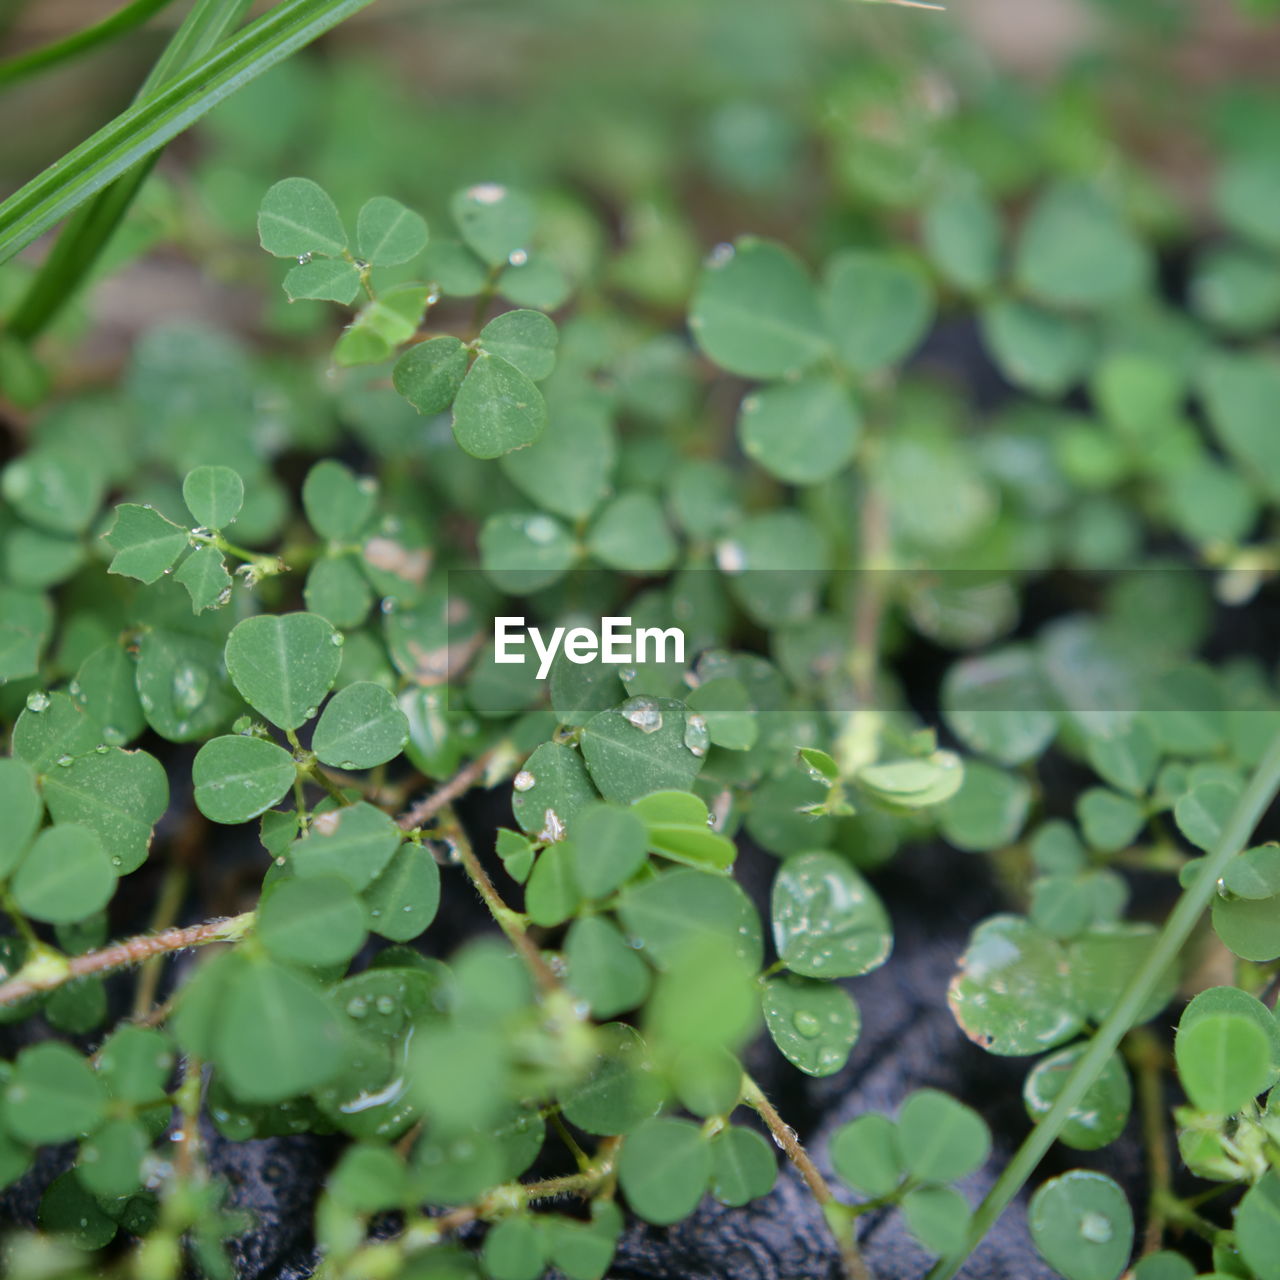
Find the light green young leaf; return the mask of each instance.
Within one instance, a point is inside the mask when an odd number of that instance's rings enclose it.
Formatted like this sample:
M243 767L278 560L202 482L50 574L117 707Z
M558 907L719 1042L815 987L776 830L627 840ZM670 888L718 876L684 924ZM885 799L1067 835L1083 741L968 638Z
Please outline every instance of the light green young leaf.
M10 880L10 891L17 909L25 915L47 923L60 924L81 920L104 907L114 892L116 880L109 857L97 833L85 826L64 823L44 830L30 847Z
M210 530L220 530L234 522L244 503L244 484L239 474L227 466L205 465L188 472L183 481L183 499L196 524Z
M216 546L209 544L195 549L181 565L174 576L175 581L180 582L190 595L193 613L198 614L208 609L217 607L229 601L232 582L223 554Z

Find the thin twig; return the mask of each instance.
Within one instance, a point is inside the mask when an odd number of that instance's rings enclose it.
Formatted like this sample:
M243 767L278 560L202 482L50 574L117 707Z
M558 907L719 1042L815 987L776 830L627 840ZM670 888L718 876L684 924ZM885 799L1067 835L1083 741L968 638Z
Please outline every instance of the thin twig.
M1172 1172L1162 1084L1165 1054L1154 1035L1147 1028L1135 1028L1126 1038L1123 1047L1136 1075L1143 1135L1147 1154L1149 1190L1148 1209L1141 1253L1145 1256L1162 1248L1166 1224L1166 1212L1171 1192Z
M38 959L34 966L24 966L16 976L0 985L0 1006L11 1005L39 992L55 989L72 980L138 964L158 955L217 942L237 941L245 935L255 919L254 911L240 915L149 935L142 935L73 957L63 957L54 962L46 955Z
M399 817L398 824L404 830L412 830L422 826L476 784L484 774L494 754L494 749L490 748L465 765L437 790L426 797Z
M857 1246L852 1213L844 1214L839 1211L848 1208L837 1201L828 1183L800 1142L796 1133L782 1118L755 1081L748 1075L744 1075L742 1096L744 1101L756 1111L769 1129L776 1143L792 1163L821 1207L837 1241L845 1273L849 1280L872 1280L872 1275ZM835 1219L839 1221L841 1229L837 1231Z

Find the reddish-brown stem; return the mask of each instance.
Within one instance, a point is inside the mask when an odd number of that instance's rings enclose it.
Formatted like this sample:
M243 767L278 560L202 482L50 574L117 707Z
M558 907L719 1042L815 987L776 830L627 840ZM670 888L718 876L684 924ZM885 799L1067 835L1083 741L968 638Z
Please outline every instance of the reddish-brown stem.
M477 783L483 776L494 753L491 749L482 753L460 769L457 773L440 787L400 816L398 823L403 830L412 830L423 825Z

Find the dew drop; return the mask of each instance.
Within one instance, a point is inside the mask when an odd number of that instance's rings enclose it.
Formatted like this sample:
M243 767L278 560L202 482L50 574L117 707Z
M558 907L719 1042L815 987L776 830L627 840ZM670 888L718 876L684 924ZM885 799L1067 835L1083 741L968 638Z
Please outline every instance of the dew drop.
M384 614L390 614L395 612L397 605L396 600L392 597L388 596L383 598L380 605L381 612Z
M528 261L528 252L523 249L516 249L511 252L508 257L508 264L515 267L524 266Z
M183 664L175 669L172 679L172 696L175 707L180 711L190 713L198 709L205 701L209 693L210 679L207 669L188 664Z
M56 761L57 765L61 767L69 767L73 762L73 757L68 754L62 754Z
M810 1012L802 1010L796 1013L792 1020L796 1031L806 1038L815 1038L820 1032L821 1028L819 1020Z
M378 1012L384 1015L389 1015L394 1011L395 1005L391 997L387 995L377 997L375 1004Z
M95 748L95 752L100 755L104 755L110 752L110 746L105 743L100 743Z
M687 716L683 741L686 748L696 757L702 758L706 755L710 742L709 732L705 718L698 714L694 713Z
M496 204L505 198L507 194L507 188L501 184L493 183L485 183L473 186L467 190L467 196L476 203L488 205Z
M519 792L526 792L532 789L536 784L536 778L532 773L526 770L521 770L515 776L513 780L514 789Z
M726 242L722 242L714 247L706 258L706 266L712 269L720 269L727 265L733 258L735 254L734 246Z
M47 693L40 691L33 691L27 694L26 703L26 708L34 713L44 712L50 705L50 699Z
M743 572L746 566L746 554L740 543L726 539L717 545L715 554L717 566L721 572L727 575L734 575Z
M1113 1233L1112 1224L1103 1214L1096 1212L1087 1212L1081 1218L1079 1231L1082 1238L1094 1244L1105 1244L1111 1240Z
M660 706L654 698L642 695L629 699L622 705L621 714L632 725L648 735L661 729L663 725L663 718Z
M304 712L304 718L308 720L315 717L318 713L318 707L314 706L310 706Z
M308 265L312 260L312 254L308 252L297 256L297 264L300 266Z
M330 638L330 643L336 647L341 647L345 642L345 635L341 632L335 631Z
M639 675L636 667L630 666L624 668L619 671L619 678L625 683L629 683L635 681Z
M346 1007L346 1011L349 1016L359 1019L367 1015L367 1003L365 999L361 997L353 997L348 1003Z
M555 540L557 530L555 523L549 517L541 516L534 516L524 522L524 531L529 540L540 545L546 545Z

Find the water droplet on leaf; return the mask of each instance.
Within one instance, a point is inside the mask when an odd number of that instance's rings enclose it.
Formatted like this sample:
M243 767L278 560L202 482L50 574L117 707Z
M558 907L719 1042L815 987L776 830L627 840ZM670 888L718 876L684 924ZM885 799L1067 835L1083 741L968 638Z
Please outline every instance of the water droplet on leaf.
M40 691L33 691L27 694L26 703L27 709L34 713L38 713L42 712L48 708L50 704L50 699L47 693Z
M514 789L519 792L526 792L533 788L536 784L536 778L532 773L526 770L521 770L515 776L513 782Z
M628 722L646 734L657 732L663 725L663 718L660 706L656 700L650 697L641 695L630 699L622 705L621 713Z

